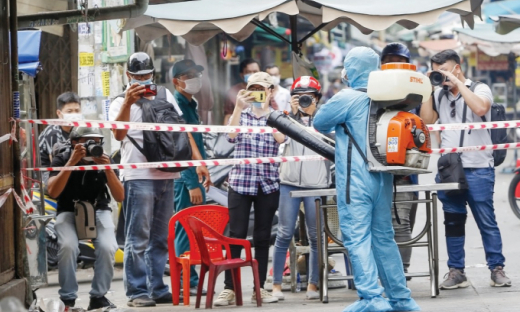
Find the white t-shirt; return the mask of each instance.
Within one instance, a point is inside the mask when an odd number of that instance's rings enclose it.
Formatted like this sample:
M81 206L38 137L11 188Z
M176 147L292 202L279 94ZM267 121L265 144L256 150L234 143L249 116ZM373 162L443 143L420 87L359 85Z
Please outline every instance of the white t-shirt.
M175 179L180 177L179 172L166 172L155 169L129 169L125 170L120 170L120 176L121 180L142 180L140 179L152 180ZM121 143L121 164L136 163L144 163L148 162L146 158L132 143L126 136ZM115 121L121 109L124 100L122 97L118 97L111 103L109 111L109 118L111 121ZM141 106L137 104L132 104L130 112L130 122L142 122L142 111ZM143 146L143 132L140 130L128 130L127 134L133 138L140 146ZM167 98L167 102L172 103L178 114L182 116L182 112L170 91L166 89Z
M450 91L448 96L443 96L440 103L438 103L438 96L443 89L439 88L434 92L435 110L438 112L440 124L458 123L462 123L462 119L464 106L464 99L460 93L455 97ZM471 152L466 152L462 153L461 157L464 168L485 168L494 166L493 152L490 149L485 151ZM464 135L463 146L470 146L491 145L492 143L489 131L485 129L478 129L466 130ZM446 130L441 133L441 147L446 148L459 147L460 141L461 131ZM480 83L475 88L474 93L479 96L488 99L493 104L493 96L489 87L485 83ZM474 113L468 105L466 115L466 123L483 122L482 118ZM485 115L486 121L491 121L491 109ZM472 81L468 78L464 83L469 89ZM452 118L452 110L455 109L455 114ZM455 101L454 107L450 104Z
M283 112L284 111L291 111L291 107L290 104L291 98L290 91L280 86L279 86L277 91L274 97L275 102L278 104L278 110Z

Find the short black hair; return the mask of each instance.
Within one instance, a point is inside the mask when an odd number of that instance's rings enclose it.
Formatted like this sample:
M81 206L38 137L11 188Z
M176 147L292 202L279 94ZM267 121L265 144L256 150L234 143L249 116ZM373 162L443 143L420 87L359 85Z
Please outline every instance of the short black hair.
M254 59L250 58L246 58L240 63L239 68L239 72L242 73L249 64L257 63L260 68L260 66L259 62Z
M434 63L440 65L444 64L445 63L450 60L454 61L456 64L460 65L461 63L460 56L455 51L451 49L447 49L440 52L434 55L431 59L431 65L433 66Z
M78 103L80 106L81 104L79 97L76 93L72 92L67 92L60 94L57 98L57 108L58 110L62 110L65 105L71 103Z
M274 64L269 64L271 65L267 65L264 70L265 72L270 69L274 68L278 68L279 70L279 66L278 66Z

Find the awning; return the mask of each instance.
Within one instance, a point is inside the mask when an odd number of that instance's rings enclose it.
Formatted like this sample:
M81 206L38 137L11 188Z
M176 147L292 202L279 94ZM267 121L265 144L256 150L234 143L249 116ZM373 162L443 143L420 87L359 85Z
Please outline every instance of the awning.
M480 16L480 7L483 0L413 0L374 0L370 1L348 0L259 0L200 0L186 2L149 5L143 17L128 20L123 30L134 29L142 40L149 41L168 33L183 37L189 42L196 45L200 45L217 34L223 32L240 41L248 37L261 22L269 14L273 12L279 12L291 15L300 15L306 18L318 29L331 29L341 22L346 22L360 29L364 34L368 34L375 30L383 30L396 23L411 30L421 24L433 24L443 12L448 11L460 15L462 21L472 27L474 23L474 15Z
M431 56L446 49L459 50L461 49L461 45L457 40L453 39L440 39L442 40L437 40L421 41L419 44L419 48L423 49L425 53L419 53L422 55L427 56Z
M19 63L18 67L19 71L26 73L30 76L35 77L38 72L40 68L39 55L40 49L41 35L41 31L37 30L29 30L25 31L18 31L17 35L18 37L18 57Z
M518 28L520 28L520 15L502 15L495 17L491 17L495 22L495 31L499 34L505 35Z
M456 28L452 31L458 33L458 39L464 44L473 45L477 45L477 47L485 53L491 56L496 56L502 54L508 54L512 52L520 55L520 29L517 29L505 35L497 34L494 30L493 24L476 24L473 30L465 28Z
M488 3L482 6L482 11L485 23L493 23L493 18L490 18L495 16L515 14L520 14L520 0L511 0L507 1L497 1Z

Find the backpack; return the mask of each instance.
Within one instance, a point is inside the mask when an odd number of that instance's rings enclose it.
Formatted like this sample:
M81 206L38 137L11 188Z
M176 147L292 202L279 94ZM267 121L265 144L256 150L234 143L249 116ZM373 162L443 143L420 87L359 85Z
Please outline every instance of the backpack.
M487 131L490 133L491 139L493 144L501 144L510 143L508 137L507 131L506 127L501 129L492 129ZM493 102L491 105L491 122L496 121L506 121L506 115L504 106ZM494 166L496 167L502 164L505 159L507 154L507 150L493 150ZM482 82L472 82L471 86L469 88L473 93L477 85ZM439 104L444 93L440 92L438 99ZM482 116L481 118L483 122L487 122L486 117Z
M143 146L141 147L131 136L127 135L128 138L132 143L146 158L148 162L162 162L192 160L192 154L191 147L187 132L157 131L143 131ZM153 101L143 97L135 103L142 106L142 122L149 123L158 123L185 124L184 119L178 114L173 105L166 100L166 89L163 87L158 87L158 92ZM167 172L179 172L188 168L186 167L171 167L169 168L156 168L159 170ZM122 94L117 97L123 97L126 95Z

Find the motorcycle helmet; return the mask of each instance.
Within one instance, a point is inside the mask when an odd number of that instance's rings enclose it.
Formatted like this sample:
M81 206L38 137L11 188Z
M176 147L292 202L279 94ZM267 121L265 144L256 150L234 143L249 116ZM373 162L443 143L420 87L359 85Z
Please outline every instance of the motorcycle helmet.
M403 44L401 43L395 42L389 44L383 49L381 57L381 62L386 57L384 56L393 55L400 56L406 58L406 62L409 63L411 57L409 49Z
M154 71L154 67L153 62L149 55L143 52L139 52L132 54L129 58L127 62L127 72L134 75L143 75L155 72Z
M98 128L78 127L72 130L69 136L70 140L79 140L77 139L88 137L99 138L103 139L104 137L100 129Z
M291 96L296 94L303 93L313 93L317 96L318 100L322 97L321 90L321 85L318 80L313 77L309 76L301 76L296 79L293 83L291 87Z

